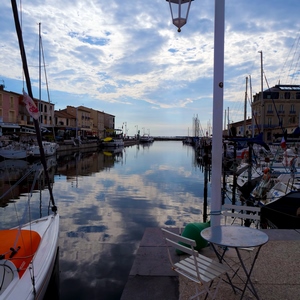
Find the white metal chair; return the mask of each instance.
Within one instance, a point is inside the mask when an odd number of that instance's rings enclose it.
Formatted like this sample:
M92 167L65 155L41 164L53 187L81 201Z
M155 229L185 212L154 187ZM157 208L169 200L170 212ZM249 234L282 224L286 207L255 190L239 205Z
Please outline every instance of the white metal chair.
M222 207L222 214L225 218L225 224L227 224L227 218L230 217L232 218L230 225L236 224L235 223L235 222L238 218L240 225L242 225L243 226L246 220L249 222L249 225L253 223L256 228L259 228L260 222L260 214L261 208L259 207L246 206L229 204L224 204ZM249 261L251 262L253 258L252 257L252 253L254 252L255 248L251 247L246 247L244 248L240 248L240 250L244 250L245 255L247 253L249 258L245 257L244 260L245 262ZM232 260L229 264L231 268L235 265L237 265L237 263ZM237 275L240 268L237 268L234 273L233 278Z
M227 217L231 217L232 219L231 226L238 219L240 220L241 226L247 220L249 222L254 224L256 228L258 228L260 224L260 214L261 208L259 207L248 206L236 205L228 204L224 204L222 207L222 215L225 216L225 224L227 224Z
M190 256L187 256L178 262L174 262L172 258L170 247L168 247L168 254L172 269L179 274L192 281L196 283L196 292L194 296L190 297L190 299L197 298L199 295L204 294L209 295L213 300L216 297L221 280L221 276L231 269L227 266L198 253L194 248L196 246L196 242L192 239L186 238L167 230L162 228L162 229L167 245L172 247ZM212 284L215 280L216 284L214 293L211 288Z

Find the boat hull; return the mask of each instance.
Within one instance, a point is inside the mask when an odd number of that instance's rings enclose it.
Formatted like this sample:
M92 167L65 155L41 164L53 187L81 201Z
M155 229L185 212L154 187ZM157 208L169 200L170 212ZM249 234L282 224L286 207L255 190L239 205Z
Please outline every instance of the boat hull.
M261 219L266 222L269 227L279 229L300 229L300 192L299 191L295 192L292 192L266 205L261 208Z
M40 242L31 262L22 275L17 269L12 259L2 259L0 262L0 279L1 281L3 276L8 278L10 280L6 284L5 288L0 292L0 300L17 299L43 299L47 289L51 276L55 261L58 244L59 214L53 215L38 219L22 227L20 233L22 236L22 231L30 230L36 233L40 236ZM31 273L34 273L35 285L35 293L32 283ZM17 260L18 253L15 254Z

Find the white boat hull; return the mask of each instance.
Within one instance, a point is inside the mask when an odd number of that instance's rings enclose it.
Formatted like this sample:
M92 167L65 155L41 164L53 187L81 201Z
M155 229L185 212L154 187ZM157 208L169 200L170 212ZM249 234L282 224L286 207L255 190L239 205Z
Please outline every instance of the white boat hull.
M25 229L37 232L41 238L40 242L31 262L21 277L20 277L17 269L13 262L9 259L4 259L0 260L0 281L6 280L4 287L0 291L0 300L19 299L25 300L34 299L43 299L49 283L54 265L58 246L59 220L59 215L57 214L36 220L22 227L21 232ZM32 282L32 273L34 274L35 284L35 294Z
M46 157L51 156L56 154L58 148L58 144L56 143L43 141L42 144L43 144L44 152ZM30 149L31 151L33 156L35 157L39 157L41 156L39 146L37 145L33 146L32 145Z

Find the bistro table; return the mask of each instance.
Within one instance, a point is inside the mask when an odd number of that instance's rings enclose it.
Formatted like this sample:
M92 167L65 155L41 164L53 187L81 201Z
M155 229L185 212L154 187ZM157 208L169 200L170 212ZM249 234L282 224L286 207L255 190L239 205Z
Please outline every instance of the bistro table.
M261 248L264 244L268 242L268 235L260 230L248 227L240 226L233 226L219 225L215 226L209 227L201 231L201 235L206 241L210 242L212 247L218 258L220 262L224 262L224 256L227 248L233 248L235 249L241 265L245 273L246 277L246 281L244 287L242 291L241 299L243 298L245 291L247 287L257 299L259 299L258 295L254 287L250 277ZM249 248L252 247L257 247L256 254L249 269L248 271L246 267L240 252L241 248ZM223 249L223 253L220 255L215 246L215 245L219 246ZM234 290L234 287L230 279L230 283ZM250 284L251 288L247 285Z

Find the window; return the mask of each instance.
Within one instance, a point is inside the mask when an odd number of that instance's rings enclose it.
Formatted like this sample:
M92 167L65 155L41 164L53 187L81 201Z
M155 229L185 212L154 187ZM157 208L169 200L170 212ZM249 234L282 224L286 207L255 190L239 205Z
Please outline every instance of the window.
M291 104L290 112L295 112L295 105L293 104Z
M9 120L8 121L12 123L16 122L15 121L15 118L14 120L15 115L14 111L9 111Z
M280 113L284 112L283 105L284 104L280 104L279 107L279 113Z
M14 109L14 100L13 96L10 96L10 109Z
M272 118L270 116L267 120L268 124L267 122L268 126L270 126L272 125Z
M267 108L267 112L270 113L272 112L272 104L268 104Z

